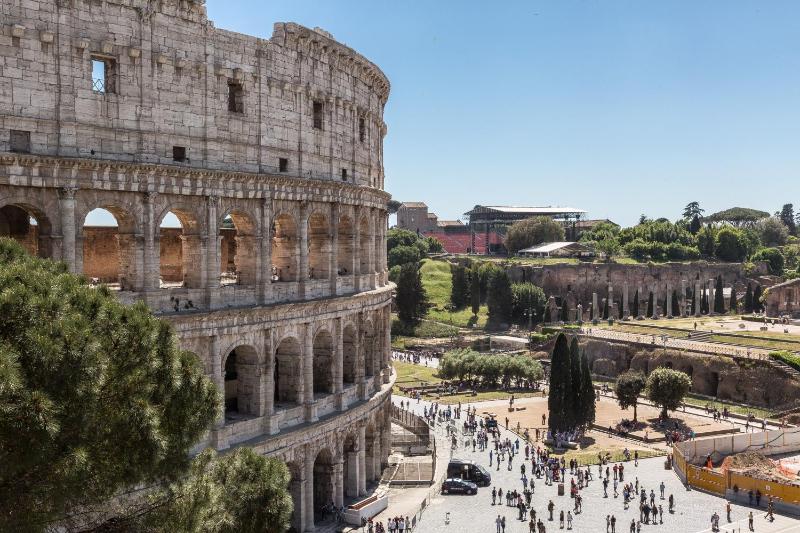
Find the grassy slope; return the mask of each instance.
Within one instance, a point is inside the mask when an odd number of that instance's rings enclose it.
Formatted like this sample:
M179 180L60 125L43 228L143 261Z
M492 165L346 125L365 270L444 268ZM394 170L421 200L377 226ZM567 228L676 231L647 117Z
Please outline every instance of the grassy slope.
M427 318L436 321L453 325L459 327L472 327L475 323L478 327L482 327L486 324L487 314L486 306L482 305L476 319L473 315L470 308L451 312L447 311L445 307L449 304L452 287L452 276L449 263L429 259L425 259L421 268L422 280L429 300L432 305Z

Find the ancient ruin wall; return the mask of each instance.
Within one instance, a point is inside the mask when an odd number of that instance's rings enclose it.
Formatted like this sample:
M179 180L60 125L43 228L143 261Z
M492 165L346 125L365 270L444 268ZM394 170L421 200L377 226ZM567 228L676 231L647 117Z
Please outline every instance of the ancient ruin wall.
M725 286L745 284L747 278L742 263L711 263L702 261L687 263L674 263L633 265L610 263L557 264L544 266L522 265L513 265L507 268L512 282L529 281L542 288L547 295L565 296L571 291L576 300L583 303L585 309L592 300L592 293L596 292L599 297L606 297L609 285L613 286L616 295L621 295L623 286L627 283L629 288L629 299L633 300L635 292L640 285L645 293L653 286L657 286L661 293L668 284L674 289L680 289L682 280L686 280L689 287L693 287L696 281L704 282L721 275ZM759 265L753 275L766 274L765 266Z

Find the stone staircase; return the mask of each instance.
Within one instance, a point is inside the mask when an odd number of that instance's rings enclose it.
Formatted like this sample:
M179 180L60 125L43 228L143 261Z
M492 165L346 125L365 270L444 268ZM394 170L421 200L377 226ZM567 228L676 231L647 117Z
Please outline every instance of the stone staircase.
M690 340L700 342L711 342L711 338L714 334L708 331L691 331L691 337L687 339Z

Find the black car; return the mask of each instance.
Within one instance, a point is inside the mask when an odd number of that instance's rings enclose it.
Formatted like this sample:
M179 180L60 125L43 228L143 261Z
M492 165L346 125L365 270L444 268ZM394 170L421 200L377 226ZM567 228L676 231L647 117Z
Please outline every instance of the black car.
M465 494L474 495L478 493L478 488L476 484L465 480L453 478L449 478L443 482L441 490L442 494Z

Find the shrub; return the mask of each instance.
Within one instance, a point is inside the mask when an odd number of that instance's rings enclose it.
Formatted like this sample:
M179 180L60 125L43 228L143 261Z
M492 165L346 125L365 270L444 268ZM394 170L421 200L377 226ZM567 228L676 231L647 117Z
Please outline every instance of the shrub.
M510 253L515 253L520 250L534 245L549 242L563 241L565 233L561 224L549 217L541 216L516 222L510 226L506 234L505 245Z
M785 260L781 250L774 248L763 248L754 254L751 259L754 261L764 261L768 264L769 272L774 275L782 275L784 270Z
M403 265L409 263L415 263L419 262L421 255L418 248L415 246L399 245L389 250L388 255L388 266L391 267Z

